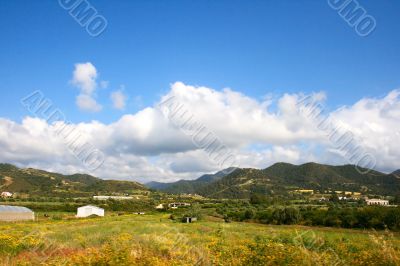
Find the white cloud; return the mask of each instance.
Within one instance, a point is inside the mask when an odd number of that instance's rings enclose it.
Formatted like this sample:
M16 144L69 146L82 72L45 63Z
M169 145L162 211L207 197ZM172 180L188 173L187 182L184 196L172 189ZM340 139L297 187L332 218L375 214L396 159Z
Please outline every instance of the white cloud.
M102 108L102 106L96 102L96 100L90 96L85 94L81 94L77 96L76 101L77 106L82 110L92 112L97 112L101 110Z
M97 85L96 86L97 71L93 64L89 62L85 63L79 63L75 64L75 70L74 68L72 83L76 86L81 89L81 93L89 95L91 95L94 91Z
M400 90L393 90L385 97L380 99L370 98L366 98L362 99L352 106L345 106L331 113L332 117L341 123L345 129L349 130L359 142L362 147L365 151L374 155L377 160L377 168L390 170L399 169L400 165L399 161L400 157L400 145L398 132L400 132Z
M324 163L347 163L324 133L319 130L297 110L296 102L302 94L285 94L276 101L276 110L270 111L271 100L259 101L229 89L217 91L210 88L189 86L179 82L171 85L171 90L161 98L160 102L171 97L183 104L187 111L194 115L194 120L212 132L232 151L241 167L256 167L263 168L278 161L297 163L312 161ZM195 178L203 173L220 170L206 152L194 145L190 137L186 135L163 114L156 105L141 110L134 114L124 115L114 123L106 124L96 121L73 125L86 137L88 141L105 154L105 164L93 173L103 178L170 181L185 178ZM400 144L399 140L400 124L400 91L395 90L383 98L368 98L362 99L351 106L345 106L327 114L350 130L365 149L376 157L378 170L389 171L400 168ZM65 172L86 171L82 164L68 150L61 139L53 134L54 126L41 119L27 117L20 124L6 119L0 119L0 161L15 163L26 166L35 166L45 169ZM101 108L96 103L78 96L83 99L82 106L88 106L87 110ZM315 99L324 99L324 94L315 94Z
M112 92L110 96L111 100L112 100L113 106L116 109L122 110L125 108L126 102L127 97L126 96L122 91L123 90L119 90Z
M99 112L102 108L100 104L98 104L95 98L95 92L97 85L96 79L98 75L96 69L92 63L88 62L86 63L79 63L75 64L75 68L73 72L73 77L71 83L80 89L80 93L77 97L76 102L77 105L81 110L93 112Z
M271 113L268 109L270 101L261 102L227 88L222 91L217 91L209 88L188 86L180 82L173 84L170 92L161 99L164 101L172 96L178 102L183 103L185 107L195 116L195 120L202 123L223 139L225 144L235 147L238 146L244 146L256 142L276 144L286 144L303 140L312 140L320 137L320 135L312 129L312 125L306 122L298 112L295 103L301 95L294 94L290 95L286 94L279 99L279 110Z

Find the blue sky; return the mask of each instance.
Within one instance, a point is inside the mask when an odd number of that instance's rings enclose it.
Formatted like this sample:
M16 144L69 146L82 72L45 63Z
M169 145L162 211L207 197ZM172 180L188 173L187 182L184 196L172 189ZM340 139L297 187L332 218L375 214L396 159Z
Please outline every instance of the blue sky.
M335 110L344 106L351 106L362 98L381 99L393 90L400 87L400 15L400 2L395 0L376 1L358 0L377 23L376 30L366 37L361 37L324 1L297 1L293 0L271 1L153 1L88 1L109 21L105 32L97 37L92 37L55 1L41 1L13 0L0 2L0 90L4 92L0 100L0 117L19 123L29 114L20 104L20 99L34 90L39 89L59 107L73 123L97 121L107 124L117 121L125 114L134 114L158 102L162 96L168 94L173 83L180 81L187 85L202 86L218 91L228 88L261 102L267 96L278 99L285 94L325 92L327 97L326 103L329 110ZM104 107L100 112L84 112L74 104L80 90L71 84L75 64L90 62L96 67L99 82L103 80L109 82L108 88L96 88L96 101ZM124 110L113 109L110 99L110 92L120 89L120 85L124 87L123 92L128 98ZM275 143L268 142L261 144L269 146ZM251 142L249 147L260 144ZM277 108L275 101L271 108Z
M330 106L350 104L364 96L380 96L400 86L400 56L398 50L400 46L399 15L400 5L399 1L359 1L376 19L378 28L369 36L364 38L357 35L325 1L114 1L89 1L109 22L105 32L97 38L90 37L56 1L27 1L17 0L0 2L0 28L2 35L0 61L0 89L8 94L0 99L0 111L3 116L19 120L25 114L22 109L16 107L20 98L34 89L42 90L67 112L72 121L96 119L107 122L115 120L119 114L111 111L94 114L83 114L69 105L74 99L76 92L68 83L75 63L91 61L96 67L102 79L109 81L113 89L123 83L130 97L141 96L143 104L151 104L176 81L220 89L227 87L243 92L247 95L258 98L271 93L324 91L328 94ZM108 93L98 92L100 102L106 101ZM137 106L131 104L127 110L137 111Z

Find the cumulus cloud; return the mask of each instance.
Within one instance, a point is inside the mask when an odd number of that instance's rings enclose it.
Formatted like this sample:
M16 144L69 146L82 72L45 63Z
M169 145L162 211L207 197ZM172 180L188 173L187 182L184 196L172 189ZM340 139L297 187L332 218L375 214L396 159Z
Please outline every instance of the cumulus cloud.
M278 161L297 163L312 161L337 164L348 163L329 139L317 126L298 110L296 103L304 96L300 94L283 94L276 102L256 100L231 89L226 89L219 91L205 87L195 87L178 82L171 85L170 91L162 97L158 103L132 114L126 114L113 123L106 124L96 121L72 125L93 145L105 154L104 164L92 173L104 178L123 179L135 179L143 182L151 180L170 181L185 178L194 178L204 173L221 170L209 154L192 140L193 136L185 133L165 115L159 105L172 98L181 105L178 114L190 114L190 121L214 134L234 155L239 166L264 168ZM351 132L366 151L377 157L377 170L390 171L400 168L397 164L400 158L399 126L400 118L400 90L394 90L382 98L364 98L350 106L345 106L326 114ZM66 172L87 172L82 163L73 156L60 137L54 134L54 125L38 118L26 117L20 124L7 119L0 119L0 161L15 163L22 166L35 166L45 169ZM316 100L324 100L326 96L322 92L311 96ZM87 100L88 109L96 109L96 104ZM277 108L270 108L275 102Z
M122 110L125 108L126 102L127 97L126 96L122 91L123 90L118 90L111 93L110 97L112 101L113 106L115 109Z
M226 89L219 91L204 87L200 87L188 86L178 81L171 86L171 91L166 95L161 98L163 102L173 97L176 102L182 103L183 109L187 110L194 115L194 120L198 121L202 123L223 139L226 144L233 147L242 146L258 142L276 144L286 144L296 142L300 140L313 140L321 136L319 133L312 129L312 124L307 122L297 110L296 103L302 95L292 94L293 95L286 94L279 99L279 110L275 112L268 111L271 101L258 101L240 93L230 89Z
M77 96L76 101L77 107L78 105L80 109L85 111L96 112L100 111L102 108L102 106L96 102L96 100L89 95L83 94L81 94Z
M96 102L95 97L95 92L97 85L96 79L98 75L97 71L95 67L92 63L88 62L86 63L79 63L75 64L75 68L73 72L73 77L71 83L75 86L80 89L80 93L77 97L76 102L77 106L82 110L86 111L97 112L101 110L102 106Z
M96 69L92 63L88 62L86 63L81 63L75 64L75 68L73 72L73 76L72 83L81 89L81 92L85 94L92 94L94 91L96 87L97 70Z
M400 156L399 134L400 130L400 90L393 90L384 97L379 99L373 98L365 98L350 106L345 106L331 113L333 118L340 122L343 128L344 128L353 134L365 151L375 156L378 169L396 170L400 168L399 162Z

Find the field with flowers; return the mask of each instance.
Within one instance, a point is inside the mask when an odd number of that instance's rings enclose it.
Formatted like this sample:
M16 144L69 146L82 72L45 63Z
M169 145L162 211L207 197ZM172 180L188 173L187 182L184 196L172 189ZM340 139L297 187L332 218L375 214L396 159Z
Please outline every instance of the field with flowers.
M326 228L291 226L272 226L249 223L226 223L222 220L206 217L201 221L191 224L185 224L170 220L168 215L135 215L111 215L103 218L44 220L33 222L9 223L0 223L0 265L400 265L400 237L398 233Z

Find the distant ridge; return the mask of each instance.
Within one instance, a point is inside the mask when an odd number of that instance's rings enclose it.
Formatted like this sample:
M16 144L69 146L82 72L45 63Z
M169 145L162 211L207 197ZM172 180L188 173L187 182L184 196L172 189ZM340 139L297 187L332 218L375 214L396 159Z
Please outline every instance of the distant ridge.
M169 183L155 182L150 182L145 184L147 187L170 193L176 193L174 194L184 193L193 194L203 187L211 183L219 180L234 170L234 168L228 168L218 172L214 174L205 174L194 180L181 180L174 182Z
M126 193L131 192L134 190L147 190L147 188L140 183L128 181L105 180L86 174L78 174L66 175L30 168L22 169L10 164L0 164L0 191L6 191L24 193L32 195L55 196L83 196L92 195L96 193Z
M354 165L347 165L335 166L315 163L313 162L297 165L281 162L279 162L265 169L239 168L226 175L221 175L217 172L211 179L204 176L192 181L187 181L183 180L168 184L164 183L160 190L175 193L196 193L207 197L224 198L249 198L252 193L260 193L273 195L280 194L284 194L291 190L302 188L318 190L340 190L373 193L383 195L395 195L400 194L400 179L395 175L398 171L391 174L387 174L372 170L364 169L362 170L369 173L363 174L359 173Z
M400 194L400 169L390 174L382 173L371 169L365 175L358 172L354 165L347 165L335 166L315 163L311 162L299 165L280 162L264 169L242 168L231 168L212 174L203 175L195 180L182 180L171 183L151 182L146 184L147 188L138 182L110 180L105 180L86 174L78 174L66 175L30 168L22 169L10 164L0 164L0 191L6 191L24 193L40 196L53 196L64 197L87 196L98 194L121 193L132 193L139 190L146 191L150 188L170 193L179 194L183 193L198 194L208 197L217 198L249 198L252 194L257 193L272 195L283 195L294 189L333 190L364 192L372 194L396 196Z

